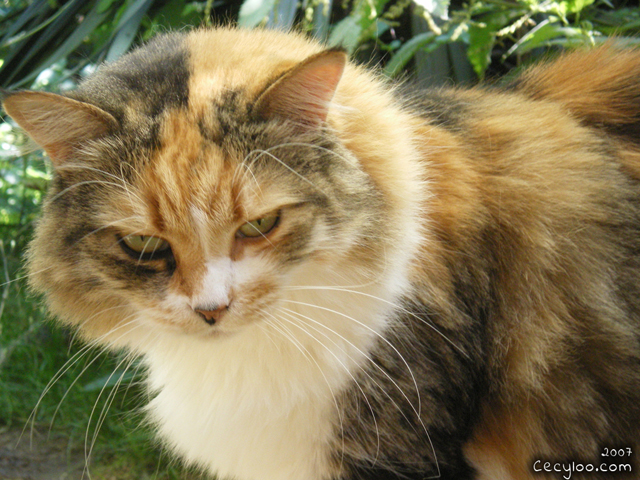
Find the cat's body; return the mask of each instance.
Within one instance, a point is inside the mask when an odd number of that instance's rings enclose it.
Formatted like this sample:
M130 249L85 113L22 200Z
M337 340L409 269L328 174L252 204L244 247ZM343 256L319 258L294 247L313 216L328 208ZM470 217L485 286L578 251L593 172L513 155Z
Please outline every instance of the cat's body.
M525 74L506 89L445 90L421 93L406 101L365 70L345 64L344 55L288 33L218 29L164 36L96 74L67 99L49 94L20 93L7 96L4 107L51 155L57 174L31 249L29 266L35 287L46 292L51 309L92 339L139 353L147 366L153 398L147 410L167 444L185 459L221 476L243 480L444 478L449 479L524 479L541 474L545 464L613 462L601 456L604 448L630 449L631 454L615 460L637 469L640 432L640 178L640 54L607 48L573 55ZM611 478L600 470L588 478Z

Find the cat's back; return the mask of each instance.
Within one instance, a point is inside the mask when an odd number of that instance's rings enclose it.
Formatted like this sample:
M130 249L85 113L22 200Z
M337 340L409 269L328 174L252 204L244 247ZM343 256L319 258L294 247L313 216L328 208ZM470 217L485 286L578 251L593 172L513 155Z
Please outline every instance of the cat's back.
M491 394L483 401L483 416L467 449L489 479L508 472L515 478L529 478L532 468L513 461L510 451L532 459L552 458L564 447L566 458L597 459L603 447L621 443L633 449L640 433L640 375L640 240L640 152L637 132L640 125L640 53L636 50L619 50L610 45L591 50L578 51L531 69L506 86L469 89L444 89L413 95L410 105L427 126L420 126L425 173L433 194L426 204L435 240L425 250L426 261L415 276L418 284L437 285L435 301L449 309L453 303L458 314L473 324L481 321L486 333L484 348ZM433 258L441 258L442 266L434 269Z

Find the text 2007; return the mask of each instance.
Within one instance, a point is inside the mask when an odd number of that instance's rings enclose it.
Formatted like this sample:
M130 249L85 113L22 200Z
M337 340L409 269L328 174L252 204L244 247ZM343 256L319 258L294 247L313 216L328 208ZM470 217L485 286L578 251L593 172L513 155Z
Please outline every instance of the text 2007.
M632 454L632 449L628 447L626 448L617 448L619 449L611 448L612 449L608 448L605 447L602 452L601 456L606 457L618 457L631 456Z

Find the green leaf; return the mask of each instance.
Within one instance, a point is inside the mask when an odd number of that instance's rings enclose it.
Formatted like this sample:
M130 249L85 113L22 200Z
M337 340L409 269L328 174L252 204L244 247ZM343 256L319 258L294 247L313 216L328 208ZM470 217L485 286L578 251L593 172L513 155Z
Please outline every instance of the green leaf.
M358 45L361 33L361 26L357 19L353 15L345 18L336 24L333 28L329 37L329 41L328 42L330 46L339 46L346 49L350 53L352 53Z
M97 10L99 14L104 13L108 11L115 0L100 0L100 1L97 5Z
M252 28L258 25L268 18L270 12L274 6L276 0L245 0L240 9L238 23L239 26L248 28Z
M321 0L313 7L313 17L312 30L315 37L321 40L326 40L330 27L330 20L332 0Z
M154 0L136 0L134 4L128 8L126 12L120 20L106 57L106 61L112 61L118 58L127 51L133 42L140 26L143 17L152 4Z
M76 23L75 15L83 6L85 0L71 0L66 4L53 16L54 20L49 20L42 23L48 25L29 47L28 52L20 52L20 61L17 66L12 66L13 71L4 82L8 83L18 76L22 69L28 65L34 63L34 58L49 46L50 42L55 41L56 36L71 23ZM14 88L24 82L19 80L12 85L8 88Z
M270 28L277 28L285 30L290 29L293 25L298 6L298 0L277 0L275 6L270 12L267 24Z
M472 24L469 28L468 34L469 36L469 46L467 50L467 56L475 72L482 80L486 71L491 62L491 55L496 39L496 31L488 25Z
M443 19L447 19L449 10L450 0L413 0L414 2L435 17L438 17Z
M41 71L49 67L60 60L66 57L79 46L90 33L103 21L108 12L100 12L100 6L96 5L92 11L86 16L80 24L58 49L57 49L29 75L20 80L19 84L23 84L31 81L36 78Z
M387 64L384 70L385 74L391 77L396 76L402 69L413 57L417 51L424 48L436 40L436 35L431 32L426 32L417 35L402 45Z
M135 372L126 372L128 371L117 370L109 375L97 379L83 386L81 391L87 392L100 391L106 388L111 388L116 387L122 384L126 384L135 378Z
M38 17L40 15L44 8L48 8L47 1L45 0L41 0L31 4L19 17L19 18L11 23L7 31L0 42L3 45L24 26L31 20Z
M582 29L570 27L566 27L559 23L558 20L546 19L528 33L519 41L515 44L505 53L504 58L516 52L522 54L539 47L548 46L550 42L555 43L555 39L570 40L580 39L581 42L589 37Z
M595 0L564 0L559 2L559 7L561 11L565 14L573 14L578 13L588 6L594 3Z

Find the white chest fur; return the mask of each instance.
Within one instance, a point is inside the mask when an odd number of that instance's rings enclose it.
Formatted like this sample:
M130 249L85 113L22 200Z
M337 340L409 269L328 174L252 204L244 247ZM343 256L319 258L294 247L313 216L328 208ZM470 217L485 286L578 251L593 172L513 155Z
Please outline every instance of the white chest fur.
M331 475L330 451L339 445L339 414L335 397L352 380L360 365L367 361L367 354L375 337L384 331L386 315L397 292L402 289L401 282L388 281L385 285L371 284L364 287L300 287L291 290L275 311L273 321L259 321L231 337L208 339L163 334L147 352L151 389L157 393L148 408L163 438L184 458L224 477L231 477L243 480L321 480ZM336 285L336 279L324 279L315 272L307 272L296 285Z

